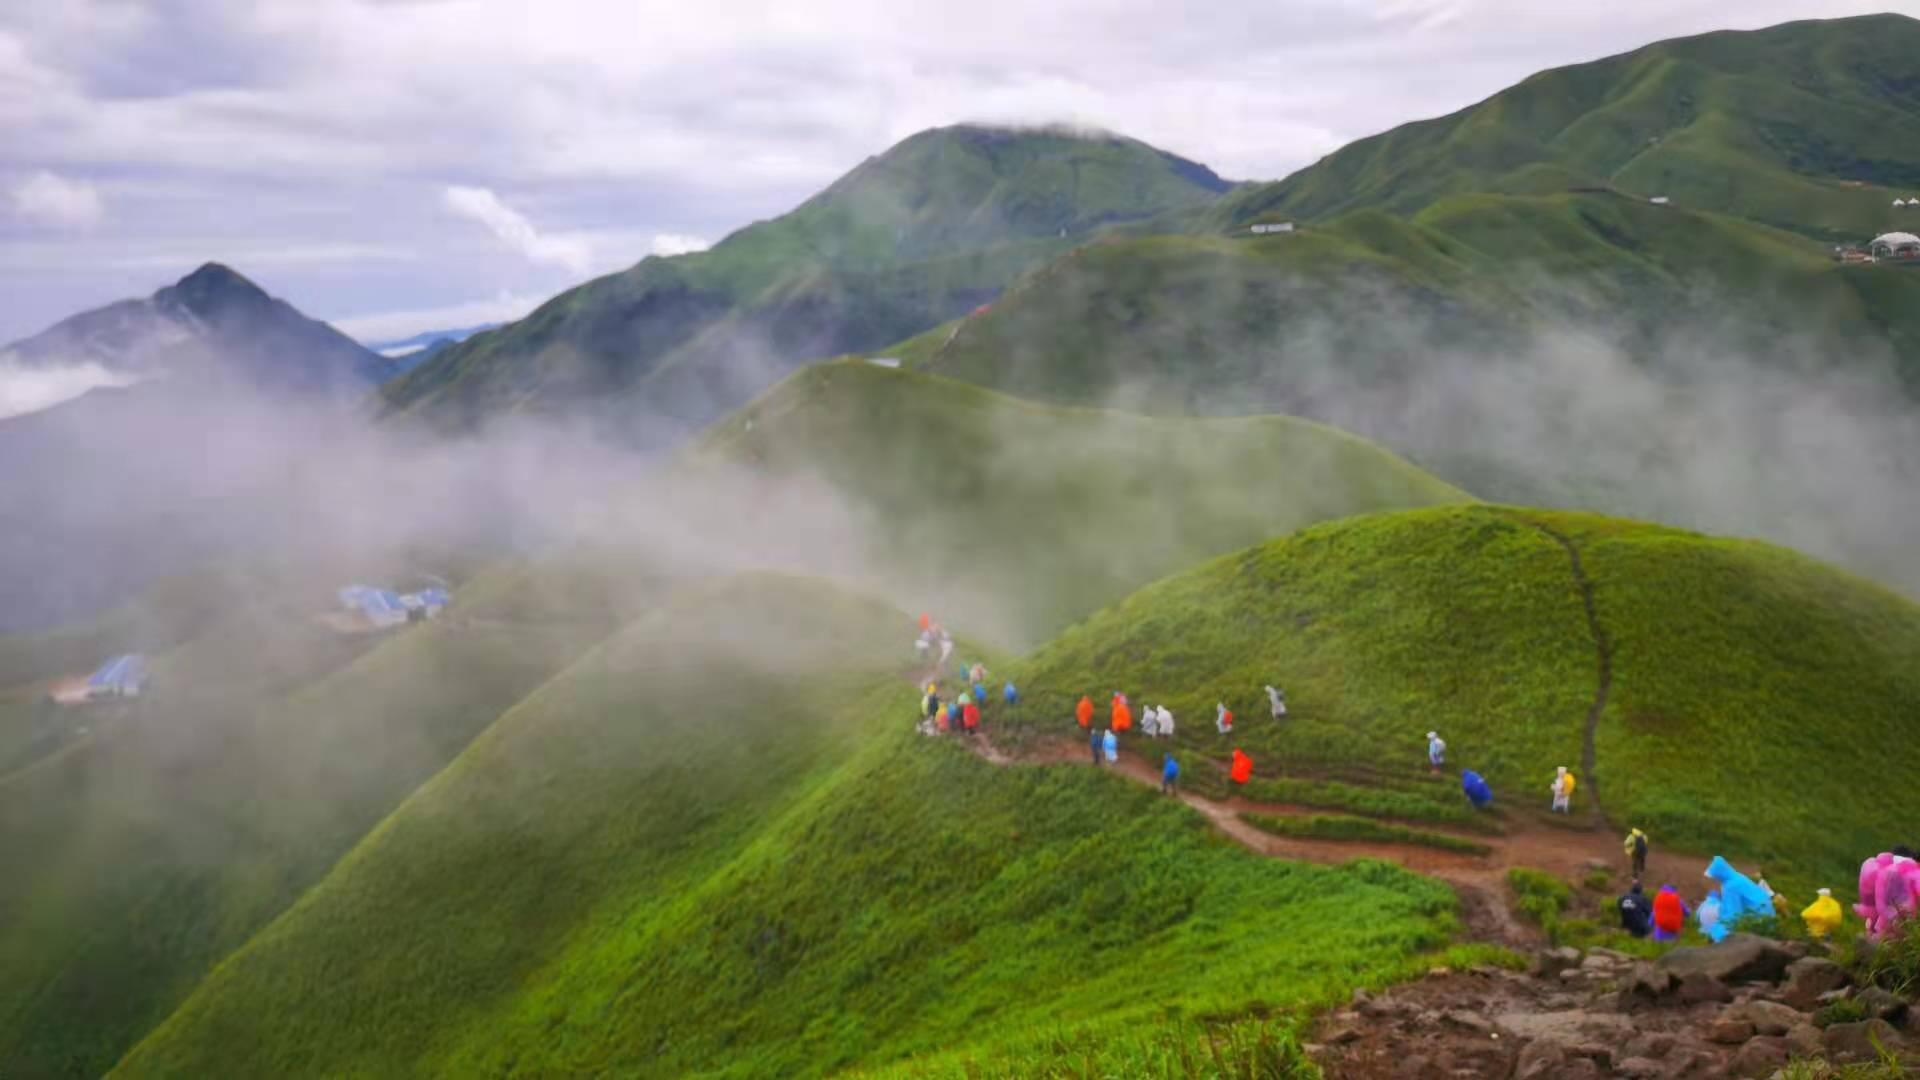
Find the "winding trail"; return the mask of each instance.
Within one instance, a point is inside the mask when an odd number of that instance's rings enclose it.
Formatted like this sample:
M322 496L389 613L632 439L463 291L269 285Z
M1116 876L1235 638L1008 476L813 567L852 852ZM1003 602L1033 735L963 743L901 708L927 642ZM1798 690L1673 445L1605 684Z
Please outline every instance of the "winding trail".
M1560 545L1568 554L1573 579L1580 594L1590 635L1594 641L1597 658L1597 680L1595 693L1588 710L1583 731L1580 769L1582 782L1588 793L1588 816L1596 827L1604 826L1606 820L1596 775L1597 766L1596 731L1610 695L1613 673L1613 652L1612 643L1598 617L1592 581L1586 573L1578 547L1571 538L1547 525L1516 515L1510 515L1513 520L1531 527Z
M1609 830L1548 825L1522 817L1510 819L1504 834L1467 833L1424 822L1412 823L1428 831L1470 839L1489 848L1485 855L1451 851L1414 844L1279 836L1254 827L1240 815L1251 812L1287 817L1329 813L1327 809L1249 800L1236 796L1217 801L1183 789L1176 796L1231 840L1262 856L1329 865L1364 858L1386 860L1449 883L1459 896L1462 920L1470 938L1518 948L1538 946L1543 939L1537 928L1522 923L1512 915L1505 879L1507 869L1524 866L1543 870L1563 879L1578 880L1597 860L1615 869L1615 884L1625 882L1624 856L1619 840ZM998 747L984 733L972 737L952 736L985 760L1004 767L1071 766L1090 767L1087 747L1076 740L1046 740L1017 755ZM1698 860L1656 850L1650 853L1647 878L1650 889L1665 881L1683 881L1698 873ZM1115 765L1100 767L1129 781L1158 788L1159 768L1135 754L1123 752Z

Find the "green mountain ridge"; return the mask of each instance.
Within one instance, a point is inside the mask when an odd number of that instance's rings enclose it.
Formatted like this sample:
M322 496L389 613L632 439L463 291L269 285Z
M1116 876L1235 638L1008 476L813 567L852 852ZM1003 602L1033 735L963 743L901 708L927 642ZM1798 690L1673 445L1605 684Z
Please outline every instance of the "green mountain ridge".
M1209 201L1229 186L1203 167L1126 138L963 126L922 132L861 165L785 216L745 227L704 253L647 260L557 296L525 319L446 349L386 386L387 408L438 426L462 429L510 412L575 412L599 397L615 398L600 411L599 422L637 441L671 441L743 402L803 360L882 345L986 302L1018 273L1044 262L1097 226Z

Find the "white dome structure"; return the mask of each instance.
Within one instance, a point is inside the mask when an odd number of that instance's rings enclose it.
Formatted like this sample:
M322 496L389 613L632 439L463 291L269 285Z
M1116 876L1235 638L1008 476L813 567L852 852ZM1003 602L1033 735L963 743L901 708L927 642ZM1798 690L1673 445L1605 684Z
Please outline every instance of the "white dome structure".
M1895 231L1883 234L1875 238L1869 245L1869 251L1876 258L1920 259L1920 237L1912 233Z

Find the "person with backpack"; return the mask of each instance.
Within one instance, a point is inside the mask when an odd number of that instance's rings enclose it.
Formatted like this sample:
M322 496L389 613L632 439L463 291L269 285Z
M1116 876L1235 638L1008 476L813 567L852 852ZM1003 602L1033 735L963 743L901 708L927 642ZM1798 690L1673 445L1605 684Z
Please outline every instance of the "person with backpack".
M1636 877L1628 891L1618 898L1617 905L1621 928L1636 938L1645 938L1651 933L1653 916L1652 904L1645 895L1640 881Z
M1685 922L1691 911L1671 884L1662 886L1653 903L1653 940L1658 941L1672 941L1677 939L1684 930Z
M1237 746L1232 753L1230 773L1230 779L1236 786L1243 786L1250 781L1253 764L1252 759L1245 754Z
M1631 861L1631 877L1636 880L1643 879L1649 847L1649 839L1643 831L1636 827L1630 829L1623 842L1623 849Z
M1428 754L1431 772L1435 775L1439 775L1442 771L1445 764L1445 755L1446 743L1439 737L1435 731L1429 731L1427 735L1428 743Z
M971 702L964 706L962 715L965 734L969 736L975 735L980 722L981 714L978 704Z
M1465 795L1476 809L1482 809L1490 803L1493 797L1489 786L1481 775L1471 770L1462 770L1462 788Z
M1231 734L1233 723L1233 714L1225 707L1224 703L1216 703L1216 728L1219 734Z
M1559 766L1550 787L1552 798L1551 811L1565 814L1570 812L1570 801L1575 785L1575 779L1565 766Z
M1161 788L1163 794L1174 794L1175 785L1180 772L1179 765L1171 753L1164 754Z

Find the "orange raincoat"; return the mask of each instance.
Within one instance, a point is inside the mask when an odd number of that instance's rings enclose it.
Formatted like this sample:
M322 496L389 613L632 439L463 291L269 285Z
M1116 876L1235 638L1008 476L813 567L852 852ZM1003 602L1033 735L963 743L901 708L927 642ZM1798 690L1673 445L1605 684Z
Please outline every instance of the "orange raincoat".
M1231 780L1237 784L1244 784L1250 780L1253 764L1252 760L1237 747L1233 752L1230 773Z
M1111 728L1116 732L1124 732L1130 730L1132 723L1131 711L1127 703L1116 696L1113 704L1111 716Z
M1090 698L1083 695L1076 707L1076 715L1080 728L1089 728L1094 712L1094 706Z

